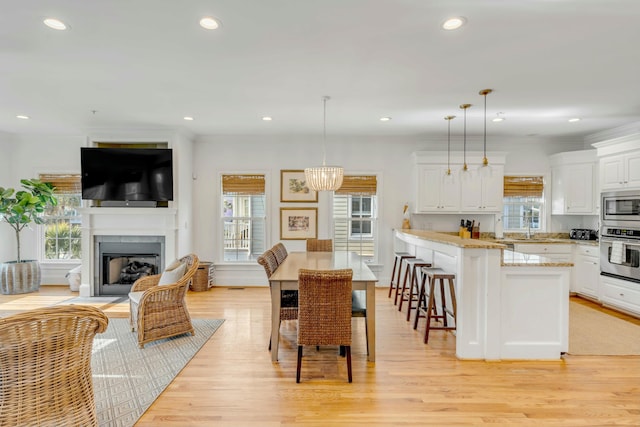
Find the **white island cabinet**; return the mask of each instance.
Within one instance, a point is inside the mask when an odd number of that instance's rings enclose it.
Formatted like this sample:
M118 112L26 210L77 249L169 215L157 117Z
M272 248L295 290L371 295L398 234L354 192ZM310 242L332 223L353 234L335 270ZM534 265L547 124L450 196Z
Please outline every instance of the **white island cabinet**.
M460 359L504 360L509 359L559 359L568 348L568 311L571 262L553 261L539 255L527 255L505 249L506 245L475 239L463 239L451 234L417 230L394 230L395 250L403 250L456 275L455 284L457 304L456 355ZM449 333L442 331L435 331L432 333Z

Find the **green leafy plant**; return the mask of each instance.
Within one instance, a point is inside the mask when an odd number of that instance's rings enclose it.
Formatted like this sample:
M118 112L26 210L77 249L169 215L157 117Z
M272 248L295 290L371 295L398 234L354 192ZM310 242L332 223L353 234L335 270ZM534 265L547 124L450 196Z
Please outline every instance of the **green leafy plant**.
M44 222L41 215L48 206L57 206L57 200L54 194L55 189L52 184L43 182L37 179L21 179L21 184L24 189L16 192L14 188L8 188L0 187L0 219L6 222L15 230L17 246L17 263L22 262L20 251L21 247L20 242L20 232L31 223L41 224Z

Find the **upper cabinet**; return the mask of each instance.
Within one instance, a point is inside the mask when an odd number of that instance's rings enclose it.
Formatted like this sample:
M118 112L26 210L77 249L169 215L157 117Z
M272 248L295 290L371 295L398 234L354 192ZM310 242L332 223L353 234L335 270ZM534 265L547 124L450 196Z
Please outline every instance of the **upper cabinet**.
M451 164L453 180L446 180L445 176L447 169L447 152L415 152L414 156L415 184L415 213L496 213L502 211L503 201L504 154L488 153L491 174L482 178L477 171L483 156L477 153L467 155L470 178L464 179L460 176L461 164ZM453 158L462 158L462 153L450 153Z
M580 151L561 153L550 156L552 179L551 191L552 199L552 215L596 215L599 211L597 183L597 162L596 149Z
M640 189L640 134L634 133L629 135L608 140L592 144L597 150L597 154L600 159L599 165L600 175L599 183L601 191L606 191L622 189Z
M640 188L640 152L630 154L610 156L611 157L603 157L600 162L601 175L600 186L602 190L628 189L633 188Z

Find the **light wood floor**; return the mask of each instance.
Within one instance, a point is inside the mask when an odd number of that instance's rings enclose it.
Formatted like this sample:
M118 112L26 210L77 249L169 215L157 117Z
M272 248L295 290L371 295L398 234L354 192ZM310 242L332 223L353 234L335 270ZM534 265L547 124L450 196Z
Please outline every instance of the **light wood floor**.
M377 290L377 359L375 363L366 362L363 319L354 319L353 384L346 383L346 359L338 357L333 349L305 350L301 384L295 384L296 355L295 322L283 323L279 363L272 364L268 350L270 306L268 288L237 289L217 287L205 292L190 292L186 298L193 318L223 318L225 322L138 422L137 426L369 426L508 426L519 425L542 426L569 426L640 425L640 356L622 357L566 356L560 361L490 362L456 360L454 352L455 339L449 332L434 331L427 346L422 343L422 327L416 333L387 297L387 289ZM76 295L64 287L46 286L37 293L15 296L0 296L0 316L55 303ZM127 317L128 305L120 304L102 306L110 317Z

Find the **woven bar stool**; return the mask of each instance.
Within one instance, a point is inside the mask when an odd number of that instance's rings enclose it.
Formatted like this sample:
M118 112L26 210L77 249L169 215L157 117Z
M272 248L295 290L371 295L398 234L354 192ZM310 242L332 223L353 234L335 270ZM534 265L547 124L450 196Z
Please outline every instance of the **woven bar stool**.
M424 339L424 344L428 343L430 330L455 330L457 323L457 306L454 282L455 274L448 273L439 268L422 267L423 276L418 299L415 319L413 328L417 329L419 318L426 318L426 327ZM439 283L442 314L438 314L435 298L435 291L436 279ZM451 300L452 310L447 307L445 293L444 280L448 281ZM441 320L442 326L431 326L431 320ZM451 316L454 322L453 326L448 326L447 315Z
M431 263L426 262L422 259L417 258L405 259L406 268L402 287L400 293L400 301L398 311L402 311L403 305L406 300L407 304L407 321L409 321L412 309L418 306L413 304L418 301L419 288L420 284L419 277L422 275L421 270L422 267L431 267Z
M401 268L402 262L404 259L416 257L406 252L394 252L395 257L391 277L388 297L390 298L394 290L398 288L400 284Z

